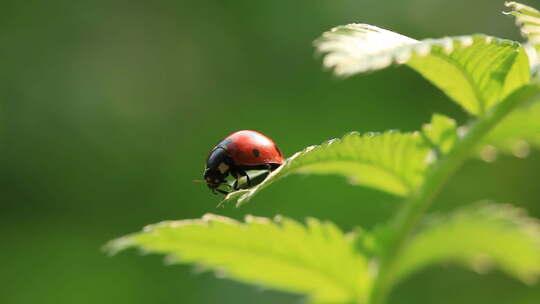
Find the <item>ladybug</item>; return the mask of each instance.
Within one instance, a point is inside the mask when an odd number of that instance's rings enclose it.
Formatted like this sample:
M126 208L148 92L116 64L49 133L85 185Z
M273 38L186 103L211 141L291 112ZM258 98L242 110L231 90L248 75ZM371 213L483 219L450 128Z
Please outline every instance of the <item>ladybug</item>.
M249 187L253 186L245 170L266 170L273 171L284 163L284 158L276 144L268 137L258 132L250 130L242 130L231 134L225 138L220 142L209 152L204 173L204 178L209 188L215 193L229 194L229 192L217 188L226 183L225 179L229 174L236 179L232 188L238 191L238 179L245 175Z

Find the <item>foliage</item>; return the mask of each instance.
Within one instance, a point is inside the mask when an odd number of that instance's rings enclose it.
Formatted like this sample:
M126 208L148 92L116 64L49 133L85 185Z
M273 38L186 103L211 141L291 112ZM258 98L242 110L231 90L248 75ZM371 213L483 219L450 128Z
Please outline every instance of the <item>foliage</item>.
M524 158L532 147L540 147L540 92L534 59L529 57L520 43L479 34L467 36L417 40L367 24L350 24L332 29L315 42L318 51L324 54L324 65L340 76L347 76L388 67L392 64L404 64L417 71L457 103L474 118L471 124L458 127L451 118L436 114L420 131L407 133L395 131L369 134L352 133L297 152L256 186L230 193L224 202L246 202L262 189L290 174L337 174L347 177L351 183L384 191L403 197L402 207L389 223L379 225L377 231L345 234L333 224L308 218L306 225L284 218L273 220L247 216L245 223L213 215L207 215L201 219L166 222L149 226L143 231L110 242L106 248L112 253L131 247L139 248L146 252L166 254L171 262L198 264L235 280L291 292L306 294L313 303L384 303L395 284L430 264L456 262L481 272L492 266L526 283L532 283L540 273L540 227L537 221L515 207L486 203L470 205L447 215L429 217L424 214L444 184L465 161L480 150L485 160L494 160L490 153L499 150ZM537 47L540 14L532 8L513 2L507 3L528 40L527 47Z
M525 46L531 49L529 53L530 63L532 69L534 73L538 72L540 48L540 12L535 8L516 2L506 2L505 5L513 10L508 13L515 16L516 25L520 28L521 33L527 40Z
M475 271L484 272L491 267L496 267L517 278L527 283L533 283L540 273L540 226L537 220L527 217L524 211L508 205L498 205L482 203L462 208L449 215L432 218L426 225L409 240L407 246L397 264L396 280L407 275L429 264L445 262L458 262L470 267Z
M427 39L420 41L367 24L351 24L343 26L339 26L325 33L315 44L320 52L325 54L324 65L329 68L333 68L337 75L344 76L385 68L391 64L406 64L424 76L470 113L476 115L483 114L498 102L502 100L518 87L530 82L527 56L519 43L484 35L476 35Z
M484 138L483 143L480 149L480 154L484 159L489 161L494 160L498 151L505 153L511 154L517 157L523 158L529 155L531 148L540 148L540 116L540 102L536 102L528 105L525 105L511 113Z
M298 293L307 293L316 301L346 302L366 298L369 285L369 277L367 269L367 260L355 250L352 236L347 236L332 223L324 223L312 218L308 219L306 226L290 219L278 217L273 220L266 218L247 216L244 223L208 213L201 220L185 220L164 222L146 227L143 232L118 239L110 243L107 247L112 253L129 247L140 247L144 252L168 254L168 262L195 263L217 272L222 276L246 282ZM327 251L329 245L333 250Z

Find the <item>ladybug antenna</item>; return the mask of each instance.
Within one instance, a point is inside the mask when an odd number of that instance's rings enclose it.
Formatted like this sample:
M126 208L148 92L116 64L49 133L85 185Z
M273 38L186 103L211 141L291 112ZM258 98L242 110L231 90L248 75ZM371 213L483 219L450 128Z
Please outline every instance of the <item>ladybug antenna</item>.
M194 183L205 183L205 181L203 180L193 180Z

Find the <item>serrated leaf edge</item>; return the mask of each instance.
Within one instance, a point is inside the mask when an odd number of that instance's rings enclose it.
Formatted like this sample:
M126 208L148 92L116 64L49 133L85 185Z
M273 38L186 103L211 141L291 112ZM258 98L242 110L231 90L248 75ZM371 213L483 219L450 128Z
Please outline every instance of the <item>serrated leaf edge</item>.
M486 44L496 43L498 44L521 45L514 41L500 38L483 34L477 34L458 36L450 36L439 38L431 38L418 40L368 24L351 23L347 25L337 26L326 32L318 39L314 43L317 49L318 53L325 55L323 63L326 68L332 69L337 76L343 77L347 77L355 74L382 69L394 64L405 64L411 60L414 55L421 57L433 55L433 48L440 48L444 54L449 55L455 50L468 47L474 44L475 40L482 41ZM344 40L353 39L350 37L344 37L338 33L344 29L352 31L360 29L358 28L382 32L388 32L409 39L401 45L371 54L369 56L376 59L370 60L379 63L372 65L366 65L361 62L356 63L356 68L348 68L348 72L336 65L328 55L334 51L341 53L340 49L335 47L339 44L335 40Z

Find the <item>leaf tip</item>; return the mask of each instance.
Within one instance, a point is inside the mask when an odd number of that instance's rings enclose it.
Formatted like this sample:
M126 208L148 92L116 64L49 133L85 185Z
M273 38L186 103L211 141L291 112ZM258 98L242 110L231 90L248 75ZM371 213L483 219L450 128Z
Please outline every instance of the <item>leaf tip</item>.
M431 44L428 42L420 42L413 49L416 54L421 57L424 57L430 54L431 50Z
M283 221L283 216L278 214L279 215L274 216L273 220L275 221L273 222L280 223Z
M122 251L129 248L134 246L135 245L133 239L129 236L125 236L127 237L123 237L112 240L106 243L101 249L104 252L109 256L113 256Z
M463 47L467 47L471 46L474 42L474 41L473 37L469 36L462 36L464 37L460 37L458 40L462 48Z

